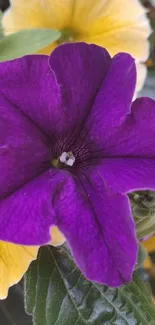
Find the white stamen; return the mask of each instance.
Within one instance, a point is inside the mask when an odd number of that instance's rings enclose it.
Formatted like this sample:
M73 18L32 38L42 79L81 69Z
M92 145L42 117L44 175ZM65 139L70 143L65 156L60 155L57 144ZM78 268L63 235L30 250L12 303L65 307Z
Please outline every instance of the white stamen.
M70 152L66 153L68 152L63 152L60 157L59 159L61 160L59 161L69 166L73 166L74 162L75 162L75 158L73 154L71 153L73 152Z

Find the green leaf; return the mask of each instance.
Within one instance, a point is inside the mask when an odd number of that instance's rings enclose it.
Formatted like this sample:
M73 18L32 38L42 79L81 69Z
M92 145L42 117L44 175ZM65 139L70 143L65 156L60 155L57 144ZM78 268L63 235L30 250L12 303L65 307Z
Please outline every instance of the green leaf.
M155 214L151 215L143 220L144 219L142 219L138 221L136 219L136 232L137 236L139 239L142 238L147 237L145 236L152 235L155 231Z
M60 32L56 31L57 30L45 29L29 29L31 30L26 30L15 33L5 37L1 40L0 41L0 61L4 61L9 60L26 55L27 54L32 54L36 52L57 40L60 36Z
M155 99L155 68L148 70L148 75L144 86L142 90L139 94L139 97L143 97L144 96L149 97Z
M131 283L118 288L111 288L87 281L75 265L68 250L64 247L59 248L55 248L48 246L40 248L38 258L30 268L25 277L25 302L26 310L33 315L33 325L103 325L151 325L155 325L155 311L151 303L149 290L135 272ZM36 265L37 270L37 274L30 269Z
M26 277L26 279L28 280L24 281L24 292L26 292L26 304L25 309L27 313L27 314L31 315L33 312L33 307L35 303L36 294L36 290L37 274L37 265L36 261L34 261L31 263L31 267L28 269Z
M139 244L138 257L137 262L135 268L135 269L139 269L137 268L142 267L144 262L148 255L147 256L147 252L143 245L140 243Z
M136 226L136 230L137 238L140 239L149 235L152 235L155 231L155 192L153 191L137 191L137 192L129 194L129 197L132 209L132 213ZM147 197L150 199L152 200L148 200Z

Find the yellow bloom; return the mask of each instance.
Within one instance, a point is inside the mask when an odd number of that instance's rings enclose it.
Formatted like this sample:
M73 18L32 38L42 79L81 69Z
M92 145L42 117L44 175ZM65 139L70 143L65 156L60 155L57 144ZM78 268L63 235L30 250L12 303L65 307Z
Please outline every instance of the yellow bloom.
M81 41L96 44L106 48L112 56L119 52L128 52L136 59L138 75L137 86L137 91L142 88L146 75L146 67L142 63L148 58L149 52L149 44L147 39L150 34L151 30L146 14L146 10L142 6L138 0L59 0L12 0L10 9L4 14L3 23L5 33L8 34L24 29L33 28L46 28L57 29L62 32L61 38L46 48L42 49L41 53L49 54L53 48L62 42L73 41Z
M152 235L152 236L148 238L148 239L143 242L143 244L148 254L154 251L155 251L155 235ZM144 268L149 269L151 268L151 261L149 257L149 254L148 256L144 263Z
M16 245L11 243L0 241L0 299L5 299L7 296L9 287L19 282L22 277L27 270L32 260L36 259L39 247L37 246L26 246ZM55 246L62 244L64 242L64 238L61 234L56 227L52 227L51 232L52 238L52 242L51 244Z
M155 235L152 235L152 236L148 238L148 239L143 242L143 244L148 253L150 253L154 251L155 251Z
M36 247L22 246L9 243L0 241L0 299L3 299L7 297L9 287L18 282L19 282L22 277L27 270L29 265L31 261L35 259L37 255L38 247Z

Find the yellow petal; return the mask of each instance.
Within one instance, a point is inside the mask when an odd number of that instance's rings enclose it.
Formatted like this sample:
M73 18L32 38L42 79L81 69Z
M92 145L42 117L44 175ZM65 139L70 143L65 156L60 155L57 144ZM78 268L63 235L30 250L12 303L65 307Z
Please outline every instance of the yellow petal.
M15 284L20 281L24 274L27 270L31 261L35 259L37 255L38 250L37 246L32 247L28 246L24 246L16 245L11 243L5 242L0 241L0 299L3 299L7 297L9 287Z
M58 228L54 226L52 227L51 228L51 236L52 238L51 245L56 246L62 245L65 241L65 239L63 235L58 229Z
M148 270L150 269L152 264L151 261L150 257L147 257L144 262L144 268Z
M155 235L153 235L143 242L143 244L148 253L148 254L154 251L155 251ZM144 262L144 268L146 269L150 269L152 264L151 263L151 259L149 257L148 255L148 257Z
M67 28L72 29L75 34L75 41L83 41L89 43L94 43L106 48L112 56L121 51L129 53L139 62L144 61L148 58L149 50L149 44L147 40L151 30L146 14L146 10L142 6L138 0L91 0L87 1L79 0L43 0L12 0L12 6L5 14L3 18L3 23L4 29L7 34L21 29L38 27L49 28L55 28L61 30ZM39 53L49 54L56 45L56 43L40 51ZM139 80L137 85L140 85Z
M149 52L149 43L147 39L151 32L151 29L148 18L146 16L146 11L141 5L139 1L135 0L107 0L105 1L96 1L92 7L88 9L88 2L83 2L83 15L81 11L77 11L76 15L74 15L74 22L73 26L80 31L76 38L77 41L84 41L89 43L93 43L106 48L112 56L119 52L125 52L130 53L133 57L139 61L144 61L148 58ZM77 1L77 7L79 4ZM80 19L77 19L79 15Z
M150 31L150 26L148 30L148 21L145 14L146 12L145 8L141 5L139 0L96 0L98 1L91 0L87 1L79 0L74 2L74 8L72 22L72 26L74 27L83 33L87 30L87 34L94 35L105 34L113 30L117 35L117 31L125 27L134 27L139 26L142 30L141 32L147 33L146 37ZM128 38L128 35L126 35L126 42Z
M71 19L72 9L71 0L25 0L11 0L11 6L4 15L3 20L3 24L6 35L7 34L13 33L23 29L34 28L42 28L61 29L65 28L68 23Z
M153 251L155 251L155 235L152 236L143 242L143 244L147 251L149 253Z
M149 54L149 43L147 39L148 32L144 33L142 31L140 25L139 27L135 25L135 26L122 27L122 28L98 35L87 35L83 34L82 36L78 36L76 37L76 41L83 41L89 43L93 43L106 48L111 55L112 56L113 56L119 52L125 52L130 54L136 59L140 61L144 61L148 58Z
M0 299L5 299L7 296L9 287L19 282L22 277L27 270L32 260L36 259L39 247L40 246L23 246L10 243L6 242L0 241ZM51 245L56 246L60 245L64 243L65 239L56 226L51 228L51 232L52 240Z

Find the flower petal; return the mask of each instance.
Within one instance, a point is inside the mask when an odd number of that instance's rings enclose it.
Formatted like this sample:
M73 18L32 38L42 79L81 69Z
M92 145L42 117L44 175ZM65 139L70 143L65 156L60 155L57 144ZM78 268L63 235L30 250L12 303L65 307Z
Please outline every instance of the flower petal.
M32 28L42 28L61 29L65 28L71 18L72 10L72 0L64 0L66 1L60 0L46 0L42 1L38 0L27 0L26 2L23 0L11 0L11 6L5 13L3 18L3 22L5 34L9 34L23 29Z
M65 183L69 177L67 173L52 168L40 176L39 176L25 185L20 189L0 202L0 239L2 240L24 245L39 245L47 243L51 240L50 233L50 227L55 224L55 213L52 206L52 196L56 197L55 192L58 186L63 193L64 197L67 190Z
M48 139L47 139L42 131L29 119L20 112L17 108L4 98L3 94L0 94L0 164L0 199L8 195L23 185L27 182L41 173L49 166L50 162L50 155Z
M142 241L142 243L147 251L148 254L154 252L155 250L155 235L153 235L148 238L144 239L144 241Z
M5 299L7 296L9 287L19 282L22 277L27 270L31 261L35 259L37 257L38 247L36 246L33 247L29 246L22 246L0 241L0 299Z
M40 55L30 55L21 58L6 62L0 63L0 92L8 101L25 115L28 117L37 125L53 140L57 132L58 126L63 121L60 119L61 113L61 98L60 89L57 84L55 77L53 73L48 65L48 56Z
M87 122L86 126L89 131L89 136L91 140L99 146L103 147L104 144L107 143L107 138L121 125L126 117L126 115L130 113L131 105L135 87L136 77L136 70L134 60L130 55L122 53L118 53L113 59L109 69L96 98Z
M121 51L129 53L135 57L139 61L145 61L149 53L149 43L147 39L151 32L148 20L146 16L146 9L136 0L110 0L106 1L100 0L90 0L87 2L82 0L74 1L68 0L62 1L54 0L47 0L43 2L39 0L26 0L12 0L10 9L5 12L3 19L3 24L6 35L7 34L28 28L49 28L61 30L67 29L69 25L71 30L75 36L75 41L82 41L99 45L106 48L112 56ZM128 14L132 11L132 15ZM127 34L129 38L125 38Z
M36 259L39 247L37 246L24 246L13 244L8 242L0 241L0 299L5 299L7 296L9 287L19 282L27 270L32 260ZM52 227L51 232L52 240L51 245L57 246L63 244L65 239L58 229L56 226Z
M65 241L65 239L63 235L59 230L57 227L53 226L51 229L51 234L52 240L50 244L50 245L54 246L58 246L62 245Z
M148 38L151 33L151 27L148 19L146 13L146 9L141 6L138 1L130 0L123 0L124 4L121 0L108 0L107 5L103 5L103 9L98 7L98 17L94 17L94 25L91 19L87 19L85 23L81 24L81 18L79 21L80 26L79 29L81 28L81 33L77 34L76 41L84 41L84 42L96 44L107 49L111 56L115 55L119 52L125 52L131 54L136 60L144 62L148 58L149 52L149 43ZM129 11L133 13L133 15L129 15ZM88 27L87 22L92 24ZM86 13L84 13L85 17L86 19Z
M84 118L86 118L111 61L109 54L105 50L94 45L88 45L81 43L79 44L69 44L60 46L53 52L50 58L50 68L48 65L47 56L37 55L26 56L22 58L0 64L0 92L14 105L21 110L21 112L31 119L49 136L54 140L63 132L66 134L71 133L71 127L75 127L77 123L77 119L82 123ZM50 70L53 69L54 73Z
M101 166L101 160L97 168L101 174L107 184L115 191L122 193L130 192L136 190L155 189L155 117L155 101L149 98L138 98L133 104L130 114L126 116L123 124L116 131L112 133L111 138L108 139L107 146L101 151L103 152L96 153L96 157L100 153L103 157Z
M75 179L75 183L68 183L67 187L68 191L68 195L65 199L61 193L57 193L57 201L53 200L53 202L56 212L57 219L56 223L65 236L69 243L77 264L86 277L91 280L103 283L110 286L118 286L131 280L132 272L136 262L137 250L137 246L135 234L134 223L132 219L128 198L125 196L112 191L105 186L103 179L96 171L91 170L79 179Z
M145 190L150 189L155 190L155 159L131 158L123 158L106 158L102 160L102 164L97 166L98 173L99 172L107 184L109 186L115 191L122 193L126 193L131 192L137 190Z
M148 98L138 98L133 104L129 114L127 115L122 124L119 128L113 129L103 150L102 153L105 157L128 158L132 158L132 157L136 158L155 159L155 100Z
M83 123L87 117L93 103L96 95L103 81L108 69L111 62L111 59L107 51L104 49L94 45L88 45L84 43L71 43L69 44L65 44L60 46L54 50L50 57L49 62L51 68L54 72L58 83L62 89L63 103L65 107L61 113L66 124L66 130L69 128L71 132L71 127L79 126L79 123Z

